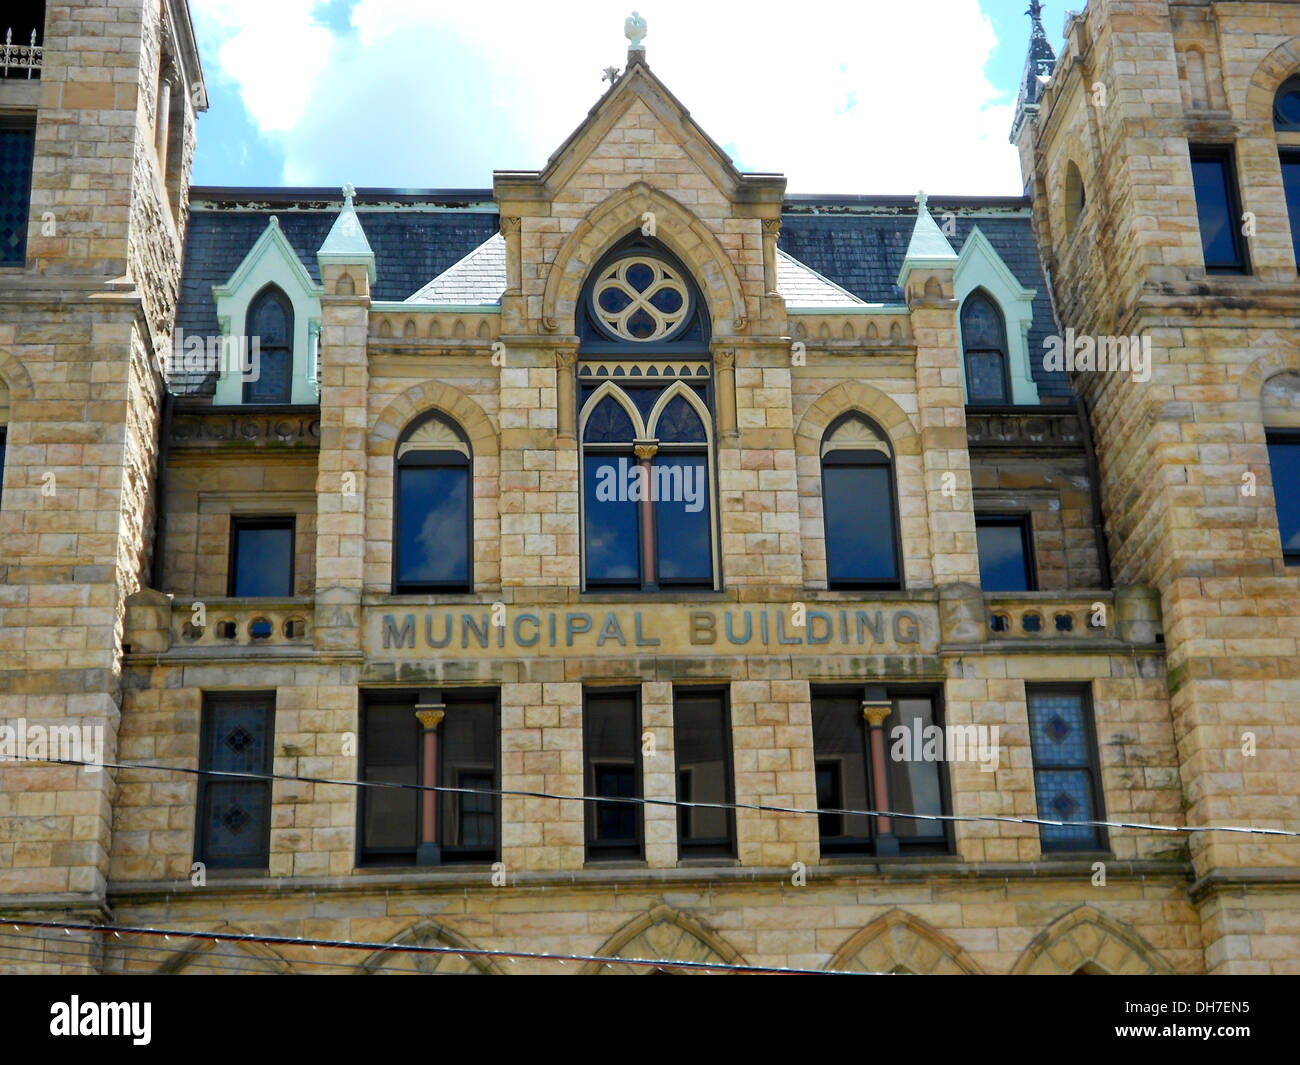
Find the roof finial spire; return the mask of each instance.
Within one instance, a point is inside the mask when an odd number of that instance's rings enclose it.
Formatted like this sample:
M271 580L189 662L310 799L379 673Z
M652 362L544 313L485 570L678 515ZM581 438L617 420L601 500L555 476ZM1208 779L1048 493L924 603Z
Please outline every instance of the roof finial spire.
M349 182L342 187L342 192L345 199L345 206L351 207L356 193L355 187L353 183Z
M630 42L629 51L638 52L645 52L643 40L646 35L647 29L646 21L635 9L625 21L624 28L625 35Z
M928 197L924 190L919 190L915 201L917 204L920 211L928 211Z

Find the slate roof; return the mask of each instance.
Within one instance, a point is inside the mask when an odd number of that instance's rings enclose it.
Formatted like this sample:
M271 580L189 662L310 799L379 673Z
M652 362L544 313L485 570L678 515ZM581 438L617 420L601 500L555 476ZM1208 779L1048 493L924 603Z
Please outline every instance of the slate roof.
M903 294L896 284L915 226L916 210L866 214L870 207L833 213L811 213L815 205L801 201L792 212L784 213L778 246L868 303L901 303ZM1033 373L1041 399L1072 396L1065 373L1052 374L1042 368L1043 339L1057 332L1047 289L1033 237L1031 219L1022 215L974 213L963 209L953 211L956 234L948 240L959 254L976 225L1023 286L1036 291L1033 322L1028 341ZM930 211L940 221L948 207L931 199Z
M382 195L371 189L358 205L359 218L376 258L375 300L402 301L419 296L437 302L477 303L497 301L504 286L504 243L498 235L499 222L488 190ZM902 294L895 284L915 225L916 209L907 199L792 196L784 212L778 250L796 262L782 260L779 276L782 291L792 306L901 302ZM284 234L315 281L320 282L316 255L337 217L342 199L321 190L259 190L257 200L248 191L194 189L176 327L206 337L218 333L212 287L227 282L275 213ZM929 208L937 220L952 208L958 233L949 241L959 253L976 224L1025 288L1037 289L1029 344L1031 355L1043 352L1043 339L1056 331L1024 199L932 201ZM1048 374L1036 358L1032 369L1042 398L1071 396L1066 376ZM181 394L212 395L213 380L173 377L172 389ZM456 205L429 210L441 199Z
M499 301L506 288L506 244L503 236L498 232L407 299L406 302L421 304L491 304Z

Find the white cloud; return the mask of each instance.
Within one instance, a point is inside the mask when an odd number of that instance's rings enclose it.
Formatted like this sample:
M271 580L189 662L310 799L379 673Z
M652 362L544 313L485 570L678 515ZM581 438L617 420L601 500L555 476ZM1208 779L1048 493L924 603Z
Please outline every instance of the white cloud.
M359 0L352 13L353 33L336 34L311 19L314 0L195 0L197 32L219 34L219 75L233 80L257 124L285 153L288 183L488 187L493 169L537 168L583 119L603 90L601 69L625 64L624 6L589 0L549 6L534 2L432 3L427 0ZM783 171L795 192L906 193L921 187L945 193L1016 194L1021 188L1017 157L1007 140L1014 103L987 81L983 67L997 41L976 0L938 0L906 5L807 0L797 5L761 0L739 7L688 0L661 0L640 10L650 24L646 43L650 65L712 137L732 149L744 169Z

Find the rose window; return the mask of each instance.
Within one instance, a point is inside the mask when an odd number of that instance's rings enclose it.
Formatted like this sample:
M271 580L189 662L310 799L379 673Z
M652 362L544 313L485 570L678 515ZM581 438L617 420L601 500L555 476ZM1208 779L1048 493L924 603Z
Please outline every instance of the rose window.
M641 342L660 340L676 330L685 320L690 309L688 291L682 280L657 260L639 257L621 260L606 270L593 287L594 314L606 328L621 338Z

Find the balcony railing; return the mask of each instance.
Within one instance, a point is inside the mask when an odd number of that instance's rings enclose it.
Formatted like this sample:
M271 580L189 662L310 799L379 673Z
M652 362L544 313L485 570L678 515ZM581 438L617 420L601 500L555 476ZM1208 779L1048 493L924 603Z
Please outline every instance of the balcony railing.
M37 43L39 30L32 28L27 39L27 43L23 43L23 34L20 30L15 41L15 31L12 27L6 29L3 47L0 50L0 77L7 78L25 77L29 79L40 76L43 59L43 47Z

